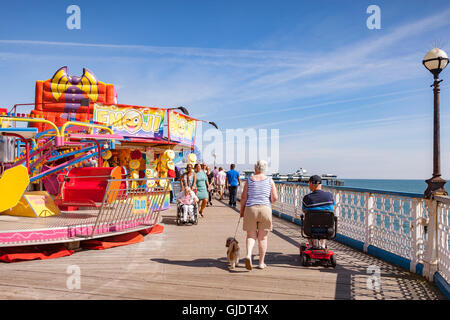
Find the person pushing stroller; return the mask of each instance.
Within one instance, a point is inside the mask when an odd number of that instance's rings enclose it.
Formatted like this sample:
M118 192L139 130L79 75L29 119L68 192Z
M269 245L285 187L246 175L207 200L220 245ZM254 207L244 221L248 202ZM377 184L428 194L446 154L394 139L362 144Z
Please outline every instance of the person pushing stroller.
M188 213L190 218L190 222L195 222L194 211L194 206L199 200L195 193L193 192L189 186L185 186L184 190L179 193L177 197L178 204L179 203L182 207L183 217L183 221L187 223L187 219Z

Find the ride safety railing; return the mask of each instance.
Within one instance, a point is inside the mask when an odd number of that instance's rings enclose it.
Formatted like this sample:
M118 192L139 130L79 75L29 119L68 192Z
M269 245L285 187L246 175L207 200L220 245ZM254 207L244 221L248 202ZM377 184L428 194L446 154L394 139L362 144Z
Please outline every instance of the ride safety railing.
M102 203L98 207L98 213L95 220L77 224L70 226L71 234L72 237L81 237L92 238L110 233L116 233L127 232L132 229L147 227L153 226L159 222L161 210L168 208L169 189L170 183L169 179L163 178L155 178L151 179L146 178L142 179L109 179L103 199Z
M425 199L423 194L394 192L366 189L331 186L323 186L324 190L332 193L335 201L335 214L338 218L338 233L336 240L357 248L365 252L376 256L433 280L437 273L449 283L450 277L450 197L437 196L432 200ZM272 205L273 214L296 224L301 224L302 204L303 197L310 192L308 185L288 182L275 182L278 193L278 201ZM243 191L244 182L238 189L238 200Z

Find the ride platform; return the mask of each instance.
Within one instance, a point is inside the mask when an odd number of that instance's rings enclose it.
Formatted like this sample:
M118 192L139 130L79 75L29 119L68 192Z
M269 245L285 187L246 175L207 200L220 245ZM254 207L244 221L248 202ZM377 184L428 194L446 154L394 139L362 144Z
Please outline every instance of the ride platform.
M157 224L160 218L160 212L168 206L167 201L169 193L167 182L165 187L156 186L147 188L148 179L109 179L107 183L102 202L95 203L95 206L89 206L85 203L78 204L78 211L61 211L57 214L43 217L30 217L4 214L7 210L0 215L0 247L8 247L30 245L36 245L73 242L121 234L146 229ZM135 180L140 187L134 188L128 188L128 182ZM49 209L41 200L39 212ZM59 199L62 205L65 199ZM75 205L70 201L71 206Z
M156 224L157 220L151 220L143 218L131 219L109 223L93 233L98 217L98 210L89 210L67 211L62 211L60 215L42 218L21 217L4 215L0 215L0 247L7 247L29 245L37 245L73 242L121 234L145 229Z

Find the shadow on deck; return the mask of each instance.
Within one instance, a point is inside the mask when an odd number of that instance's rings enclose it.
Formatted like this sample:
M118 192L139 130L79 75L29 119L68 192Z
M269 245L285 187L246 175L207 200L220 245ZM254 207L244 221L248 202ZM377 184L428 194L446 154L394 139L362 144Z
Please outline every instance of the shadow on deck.
M378 300L391 299L440 299L444 298L434 284L427 281L423 278L400 268L334 241L329 241L329 248L337 254L337 265L336 269L319 266L304 267L300 265L298 243L305 241L300 235L299 226L273 216L274 229L269 237L268 251L265 260L268 268L264 270L257 270L247 271L241 262L241 267L230 272L226 266L226 258L168 259L152 259L152 261L169 265L201 269L208 268L235 273L241 273L247 282L258 281L262 277L266 280L277 282L277 286L286 281L290 282L283 292L295 296L299 299L308 299L313 297L317 299L374 299ZM207 217L199 225L207 223L210 234L214 233L215 237L197 249L200 251L213 244L224 242L227 235L231 236L234 232L238 218L238 210L228 207L224 202L216 202L216 207L206 209ZM245 256L245 234L242 230L242 223L237 237L241 246L241 258ZM379 269L379 287L370 280L376 276L373 271L369 272L369 267ZM222 219L212 222L209 216L216 215L220 209L222 218L227 217L227 223ZM168 224L173 224L174 217L166 214L163 221ZM257 248L255 248L254 263L257 263ZM260 290L270 290L261 283ZM216 235L223 233L222 238L216 240ZM225 224L228 232L221 232L220 228L225 229ZM222 255L225 256L225 248L223 244ZM215 212L207 212L214 208ZM284 289L280 287L280 294ZM186 226L180 228L190 228Z

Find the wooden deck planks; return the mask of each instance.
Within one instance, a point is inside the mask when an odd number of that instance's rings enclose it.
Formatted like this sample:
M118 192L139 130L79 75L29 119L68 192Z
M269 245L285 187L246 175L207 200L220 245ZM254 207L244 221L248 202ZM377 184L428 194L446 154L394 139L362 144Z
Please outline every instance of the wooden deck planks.
M174 207L162 213L165 229L163 233L147 235L142 243L99 251L91 250L78 252L71 256L50 260L0 264L0 299L169 299L174 300L197 299L286 299L444 299L436 287L422 278L382 261L335 242L329 243L329 248L336 252L338 265L336 269L321 267L300 267L298 259L298 243L301 239L298 226L274 217L274 230L269 236L269 246L266 261L268 268L264 270L255 269L250 272L244 268L243 263L233 271L227 270L225 241L227 237L234 235L238 218L237 211L231 209L216 200L214 206L207 208L205 218L200 218L198 226L177 226L174 221L175 215ZM381 291L376 292L367 288L367 268L371 265L379 266L381 273ZM81 273L81 288L71 290L65 285L68 278L67 268L73 265L79 266ZM241 248L241 257L245 257L245 236L241 222L237 235ZM258 265L257 248L255 248L254 266Z

